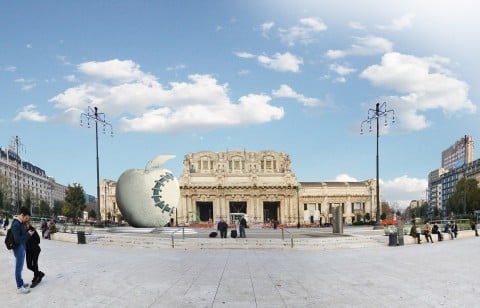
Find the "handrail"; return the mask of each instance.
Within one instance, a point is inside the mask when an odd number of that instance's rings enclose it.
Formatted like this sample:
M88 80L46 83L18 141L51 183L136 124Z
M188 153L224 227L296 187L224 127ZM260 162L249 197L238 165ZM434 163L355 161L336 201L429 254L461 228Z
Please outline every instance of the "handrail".
M293 233L292 233L284 228L281 228L282 232L282 240L284 240L284 231L285 231L290 234L291 243L291 247L292 249L294 245L293 242Z
M180 230L178 229L174 231L171 234L172 248L176 247L175 246L174 237L175 233L179 232ZM182 227L181 232L182 230L182 238L184 241L185 237L185 233L184 229L186 228Z

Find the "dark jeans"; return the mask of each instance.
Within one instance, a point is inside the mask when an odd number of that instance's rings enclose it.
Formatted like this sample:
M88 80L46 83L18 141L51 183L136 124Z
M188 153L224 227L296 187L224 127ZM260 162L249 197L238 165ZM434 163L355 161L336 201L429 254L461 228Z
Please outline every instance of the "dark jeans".
M226 238L227 236L227 230L220 230L221 239L222 238Z
M421 242L421 238L420 233L415 233L414 238L418 239L417 240L417 243L420 244Z
M239 227L240 233L240 238L245 238L246 236L245 231L245 227L241 226Z
M433 244L433 240L432 237L430 233L426 233L424 234L427 242L431 241Z
M27 268L33 272L34 273L34 277L38 277L39 275L38 262L39 255L41 250L40 247L37 247L33 249L27 249L26 252L26 262Z

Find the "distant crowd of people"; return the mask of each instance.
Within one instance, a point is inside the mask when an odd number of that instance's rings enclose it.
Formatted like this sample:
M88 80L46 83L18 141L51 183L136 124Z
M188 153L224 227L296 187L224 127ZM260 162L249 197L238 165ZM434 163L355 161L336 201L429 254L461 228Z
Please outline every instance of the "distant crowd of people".
M443 233L447 233L449 235L451 240L457 239L458 233L458 226L455 221L447 221L444 228L443 232L440 229L436 222L432 227L429 222L426 222L423 231L427 243L433 243L432 234L437 234L437 241L443 241ZM421 242L421 228L414 222L410 230L410 236L414 237L419 245ZM477 225L473 220L471 223L471 229L475 232L475 236L479 236Z
M246 231L245 233L246 228L248 228L247 224L247 220L243 216L241 219L236 222L235 223L235 228L231 230L231 234L229 235L233 238L237 238L237 223L238 225L239 233L239 237L242 238L246 238ZM217 229L220 233L220 237L223 238L227 238L227 232L229 227L227 223L224 219L222 219L218 222L217 227ZM216 234L217 235L215 231L215 236L210 236L212 237L216 237Z

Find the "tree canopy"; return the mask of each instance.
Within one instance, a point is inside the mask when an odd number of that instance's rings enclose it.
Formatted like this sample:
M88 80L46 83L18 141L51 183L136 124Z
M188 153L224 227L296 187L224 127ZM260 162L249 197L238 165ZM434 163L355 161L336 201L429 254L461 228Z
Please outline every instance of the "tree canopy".
M65 196L65 200L64 204L62 208L62 214L68 217L73 218L80 217L82 212L86 208L85 201L85 196L83 187L79 184L74 184L72 185L68 185Z
M469 179L461 178L457 183L454 193L449 197L447 205L447 213L450 214L452 213L457 214L472 214L476 210L480 210L480 190L478 186L479 182L475 179Z

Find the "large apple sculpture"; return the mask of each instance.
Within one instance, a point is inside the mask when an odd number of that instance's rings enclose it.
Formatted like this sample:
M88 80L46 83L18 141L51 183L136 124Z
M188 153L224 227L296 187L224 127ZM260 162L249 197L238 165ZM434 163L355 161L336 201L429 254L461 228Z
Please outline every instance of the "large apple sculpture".
M164 227L169 221L173 210L177 207L180 197L180 188L177 180L169 170L160 168L167 160L176 157L172 155L161 155L147 163L145 170L137 169L131 169L124 171L118 180L116 190L116 198L117 204L124 218L131 226L138 227Z

